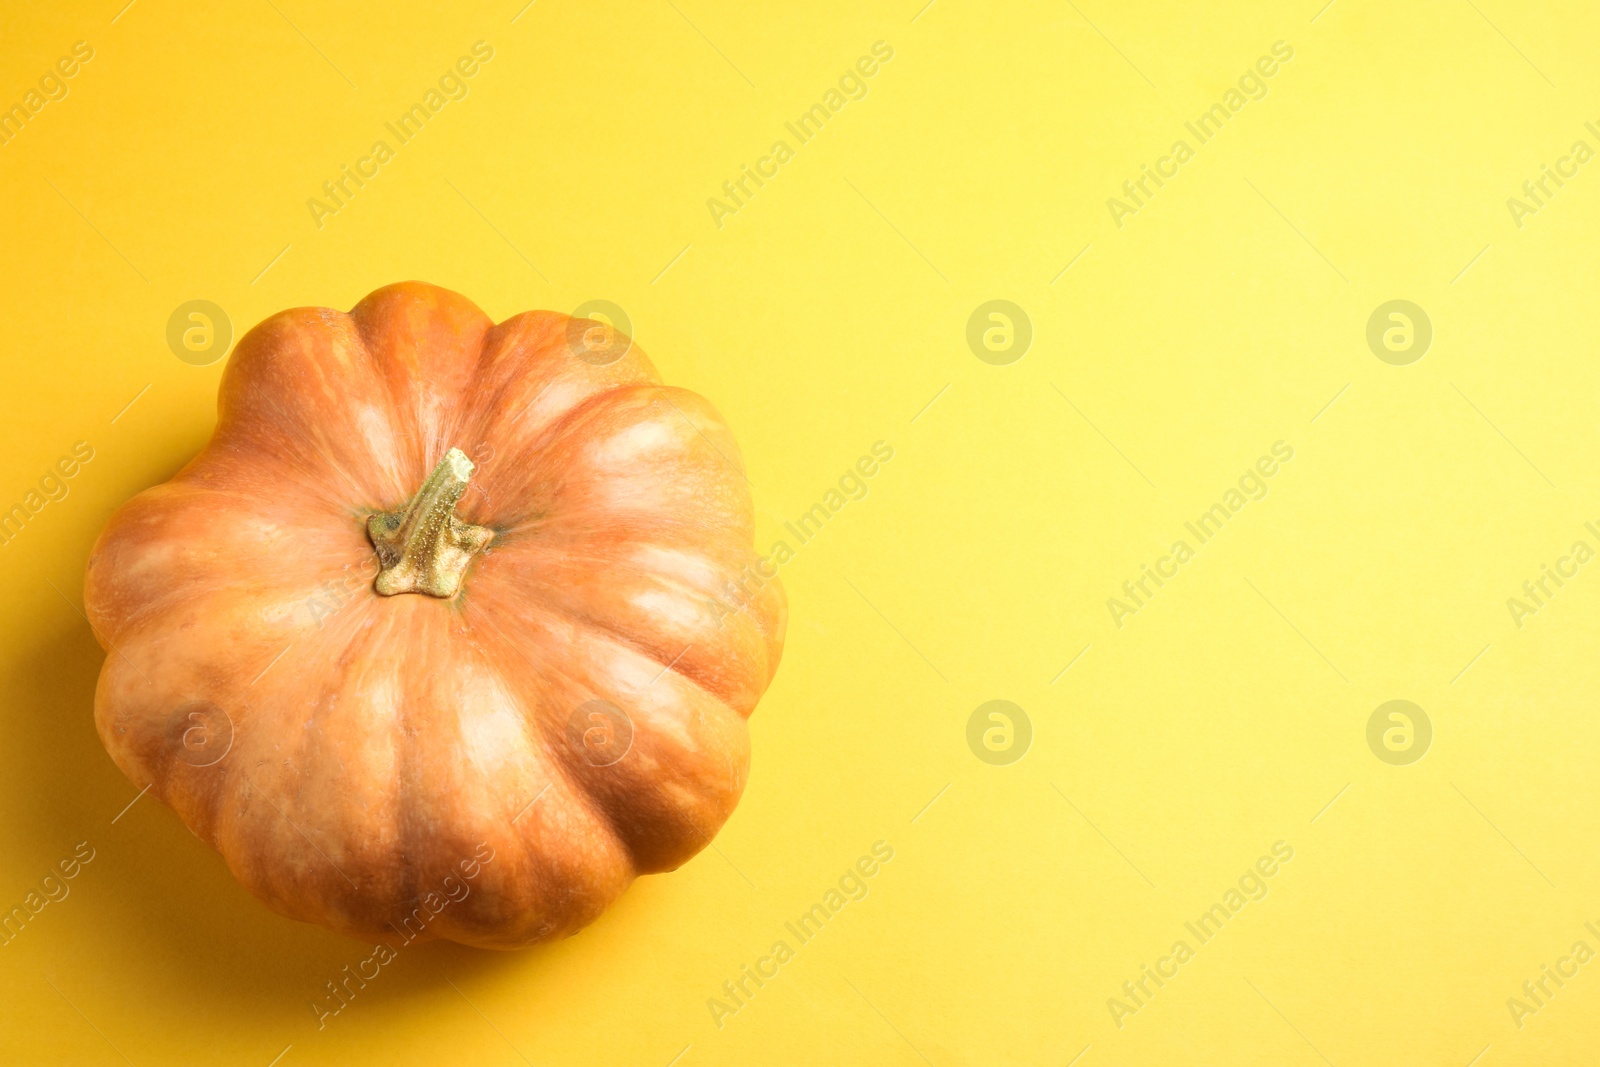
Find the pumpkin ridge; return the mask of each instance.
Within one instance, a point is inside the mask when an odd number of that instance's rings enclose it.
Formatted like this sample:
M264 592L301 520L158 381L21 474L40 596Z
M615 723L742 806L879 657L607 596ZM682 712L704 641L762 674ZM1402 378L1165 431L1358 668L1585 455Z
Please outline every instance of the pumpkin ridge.
M521 659L535 669L532 673L511 672L496 662L485 642L469 627L463 614L447 634L452 647L468 638L477 669L494 682L510 702L530 752L546 754L540 765L548 767L552 778L519 812L502 805L496 821L528 865L543 869L539 847L528 839L538 824L532 821L519 828L516 824L520 818L560 804L575 812L610 839L610 846L627 865L619 886L605 897L607 905L643 871L616 819L564 758L565 744L538 709L548 701L548 677L571 678L551 663L536 664L514 645L486 610L478 612L481 619ZM545 898L592 897L595 891L605 892L604 881L575 882L570 872L561 872L562 881L552 886L540 878L532 891ZM461 914L447 912L440 917L441 936L452 936L450 930L466 936L457 939L480 944L481 931ZM541 928L561 927L573 930L589 920L574 924L571 916L556 909L542 912ZM464 722L459 710L433 725L446 727L465 744ZM505 800L479 774L480 778L498 803Z
M494 413L500 410L504 399L518 382L514 375L501 375L492 392L487 394L473 390L457 408L454 420L448 431L454 439L467 440L474 429L469 423L476 414L481 424L494 421ZM512 324L543 313L535 311L521 313L491 327L484 335L475 361L474 378L480 380L497 369L490 361L490 354L495 351L495 335ZM518 351L524 351L533 345L527 345Z
M263 817L282 820L294 833L284 835L298 848L304 841L311 849L302 853L314 877L326 884L319 901L310 908L279 908L305 921L330 921L346 932L363 928L362 900L385 898L394 888L383 881L382 872L397 868L403 878L411 873L399 824L394 837L402 845L388 857L361 846L382 837L382 833L354 836L347 811L340 809L330 819L316 808L315 797L347 782L353 699L367 692L365 671L352 672L352 665L366 662L371 647L392 638L398 626L402 639L409 639L412 628L399 626L404 621L369 613L373 603L349 605L333 622L345 630L316 630L308 641L297 642L301 654L336 667L336 685L308 681L304 663L299 671L281 669L293 663L278 662L256 702L263 725L247 732L257 737L275 714L301 728L284 731L277 748L259 750L268 760L293 770L289 777L264 778L247 768L235 770L269 805ZM250 840L246 824L219 848L231 865L248 871L269 866L274 854ZM294 883L270 871L255 878L239 877L256 895L269 900L294 900ZM389 735L391 750L401 762L410 754L398 735L403 724L403 701ZM391 825L398 824L404 810L397 798L390 816ZM331 773L325 757L338 759L338 771ZM395 782L404 785L403 768L395 767ZM303 711L284 712L306 702L312 705ZM394 854L403 857L399 865L386 863ZM245 841L236 839L242 829Z
M551 351L565 346L564 336L555 329L556 323L572 321L554 311L524 311L494 325L484 334L475 366L475 377L497 379L492 393L470 392L458 409L450 432L456 439L470 440L477 435L489 436L497 423L506 420L503 402L519 383L520 375L511 373L502 364L519 361L524 367L560 357L550 355ZM591 400L622 387L639 384L661 384L659 373L636 344L629 350L639 357L632 367L644 376L642 380L610 380L551 417L538 438L525 444L526 451L535 452L547 444L544 436ZM538 395L542 394L560 378L553 378ZM590 373L599 374L605 368L595 367ZM566 360L574 358L569 350Z
M515 695L525 721L529 722L543 744L551 751L559 751L562 739L554 736L538 710L538 701L530 701L527 694L518 691L520 687L496 668L490 667L499 674L507 689ZM532 668L541 677L548 672L573 680L553 664L537 664L492 620L492 610L479 604L477 610L478 615L500 639L502 643ZM582 782L571 774L571 770L563 759L557 758L551 761L557 767L573 793L584 796L588 800L587 791ZM463 611L463 623L467 615Z
M692 398L710 414L727 437L736 459L741 458L725 421L704 399L689 391L656 382L624 383L588 396L545 429L538 438L526 445L526 451L540 457L555 450L565 435L590 429L580 423L607 405L621 405L634 400L660 401L675 409L719 460L710 467L725 465L738 475L740 483L748 483L741 463L736 463L712 441L701 426L695 424L673 400L673 395ZM649 516L648 530L677 529L697 536L702 543L711 534L725 535L745 551L754 551L745 543L753 534L748 531L708 525L701 517L684 517L669 510ZM532 512L540 504L530 501L519 512L500 515L493 521L483 520L505 536L523 535L541 524L559 523L563 516L560 508ZM638 527L647 520L638 512L616 515L612 521L623 526ZM567 456L562 466L552 466L553 477L543 484L559 483L566 469L581 457ZM652 420L646 416L612 428L614 437ZM753 518L747 499L741 524L753 530ZM679 451L680 461L693 456L693 446ZM493 477L486 467L486 481Z
M523 450L532 454L545 453L565 433L571 428L570 424L582 415L599 406L618 393L642 385L651 387L660 383L619 383L587 395L563 412L546 427L537 438L523 446ZM519 514L515 519L505 515L499 516L493 521L484 522L501 532L509 532L521 529L525 514Z
M744 715L727 698L702 679L677 669L671 660L665 660L659 652L645 644L638 637L620 630L610 623L587 614L579 614L564 606L545 601L540 605L547 613L558 616L616 644L634 651L647 660L682 678L725 707L729 713L743 719Z
M518 678L512 679L520 698L539 723L567 777L588 802L590 808L603 816L631 857L636 873L652 873L674 868L709 842L743 792L743 763L736 761L728 767L733 779L726 789L711 791L696 777L687 802L674 799L657 780L648 779L636 785L619 782L612 784L623 791L599 795L593 782L583 776L584 767L564 731L568 722L559 714L548 710L565 704L549 695L547 678L561 678L566 689L601 699L615 698L638 714L642 709L619 695L596 689L589 680L575 676L555 663L537 662L512 639L503 626L490 622L490 626L521 660L535 668L529 696ZM747 716L714 692L706 689L693 679L673 672L723 718L727 727L748 747ZM637 818L640 791L661 801L663 820L642 828L627 825L628 818ZM652 846L658 853L663 846L658 833L665 827L680 846L666 851L680 858L667 867L651 856ZM697 807L725 808L708 831L697 815ZM629 642L606 639L611 646L635 652L650 663L660 660ZM580 625L542 600L532 611ZM693 832L694 851L684 856L681 852L685 826ZM487 619L496 609L481 604L477 607ZM639 744L640 729L635 727L635 747ZM690 718L703 712L690 710Z
M400 419L384 378L356 324L348 314L327 308L295 308L269 317L242 338L225 368L218 399L218 423L212 439L196 461L214 450L229 449L248 459L287 471L298 471L318 495L336 498L342 494L328 491L326 472L342 477L359 497L371 491L322 445L315 425L306 425L310 412L288 413L273 395L292 384L305 389L304 379L310 375L316 391L306 390L309 403L338 402L347 409L354 396L381 398L384 408L379 413L390 438L399 437ZM273 430L294 427L302 432L287 435Z
M616 817L577 774L566 754L565 738L553 735L552 727L517 681L494 667L496 671L514 700L528 729L537 736L552 757L550 761L566 788L569 803L580 805L593 822L609 834L616 848L625 856L628 868L624 881L629 885L645 870L625 830ZM513 835L526 850L527 844L513 829ZM558 674L567 677L564 672L553 671Z
M537 683L507 677L506 682L534 729L539 732L547 747L554 755L553 762L573 795L580 798L585 807L609 832L618 845L627 855L631 870L630 881L642 874L653 873L639 843L624 822L624 815L602 801L590 784L579 775L579 767L564 734L559 733L554 719L542 713L539 708L556 702L546 699L547 693L527 691ZM591 686L558 667L548 664L535 665L540 683L548 675L555 675L566 681L570 689L593 692ZM491 627L518 656L532 665L532 661L498 625L491 623ZM683 818L692 821L692 815L679 809ZM652 788L655 796L666 796L657 788ZM487 618L488 609L481 609Z
M343 317L351 323L390 403L393 424L406 444L408 465L419 469L405 471L417 485L449 445L445 438L457 413L470 398L483 343L494 325L487 315L471 301L447 289L420 282L403 282L385 286L367 295ZM419 406L434 390L439 421L430 423L425 406ZM478 334L475 343L462 335L462 328L471 328ZM405 350L420 358L409 363L399 357ZM458 316L470 320L470 326L457 320ZM444 355L453 359L446 365Z

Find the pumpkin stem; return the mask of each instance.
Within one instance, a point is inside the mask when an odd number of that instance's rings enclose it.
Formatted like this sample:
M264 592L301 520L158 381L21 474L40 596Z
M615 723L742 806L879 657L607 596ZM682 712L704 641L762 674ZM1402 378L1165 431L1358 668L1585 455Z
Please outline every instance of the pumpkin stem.
M367 533L376 550L381 566L373 587L383 596L414 592L450 599L458 593L471 556L486 547L494 536L490 529L464 523L453 513L475 467L463 452L452 446L403 509L369 516Z

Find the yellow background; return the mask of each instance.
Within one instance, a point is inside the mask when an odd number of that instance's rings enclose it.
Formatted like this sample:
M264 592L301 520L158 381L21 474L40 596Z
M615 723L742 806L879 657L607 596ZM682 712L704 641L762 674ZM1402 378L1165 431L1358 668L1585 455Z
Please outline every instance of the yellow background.
M1600 963L1591 963L1518 1028L1505 1003L1600 921L1599 563L1587 566L1519 629L1505 603L1600 519L1596 271L1600 164L1590 163L1519 229L1505 202L1600 119L1595 12L1576 0L1123 5L1099 1L741 4L703 0L374 5L109 3L9 5L0 17L0 102L16 101L79 39L96 54L0 154L0 310L6 395L0 426L0 506L16 501L79 439L97 455L0 555L7 606L0 631L0 908L16 905L81 840L97 857L0 955L0 1060L22 1063L734 1064L1541 1064L1594 1062L1600 1048ZM78 610L87 549L115 506L172 473L208 439L222 362L196 368L167 350L167 316L188 299L216 301L240 333L289 305L348 307L378 285L413 277L464 292L493 316L614 300L668 380L708 395L740 436L767 546L880 439L896 456L783 570L792 613L784 666L754 717L751 783L713 851L636 886L590 930L549 948L498 956L441 944L409 949L320 1032L308 1003L364 946L269 914L159 804L135 796L95 739L90 699L102 656ZM880 839L896 851L869 888L719 1029L706 1003ZM1295 457L1150 603L1118 629L1105 604L1279 439ZM495 57L344 209L317 228L305 204L479 39ZM1280 39L1295 58L1136 215L1115 226L1105 204ZM880 39L895 58L739 212L716 227L705 204ZM1137 1014L1114 1023L1107 1004L1280 839L1296 856ZM1367 717L1389 699L1416 701L1433 722L1432 750L1409 767L1384 764L1366 745ZM1008 767L981 763L965 741L968 716L990 699L1014 700L1033 723L1031 750ZM1366 346L1367 316L1396 297L1426 309L1435 339L1420 362L1388 366ZM982 363L964 340L972 309L998 297L1027 310L1035 339L1020 362Z

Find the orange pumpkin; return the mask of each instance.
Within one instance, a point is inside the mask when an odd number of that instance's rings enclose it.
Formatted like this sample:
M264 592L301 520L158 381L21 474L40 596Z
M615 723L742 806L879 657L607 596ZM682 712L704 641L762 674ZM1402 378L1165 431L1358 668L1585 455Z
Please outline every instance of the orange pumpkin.
M299 308L270 317L240 341L221 382L218 426L209 445L170 481L143 492L116 512L94 547L86 575L86 611L107 655L95 698L96 725L107 751L136 787L147 788L219 851L237 880L276 911L362 938L442 938L506 949L571 934L592 920L639 874L672 870L699 851L730 815L747 781L749 716L780 662L786 613L782 588L753 551L752 507L734 439L700 395L663 385L642 351L607 325L548 312L525 312L497 326L463 296L417 282L375 291L350 312Z

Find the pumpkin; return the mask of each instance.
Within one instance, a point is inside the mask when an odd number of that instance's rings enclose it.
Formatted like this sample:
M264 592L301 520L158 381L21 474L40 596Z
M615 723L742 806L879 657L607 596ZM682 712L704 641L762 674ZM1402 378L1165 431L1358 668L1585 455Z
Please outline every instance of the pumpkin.
M672 870L703 849L731 813L747 781L749 716L780 663L787 607L775 573L753 550L752 504L734 440L717 412L698 394L664 385L643 352L609 325L536 310L496 325L461 295L410 282L377 290L349 312L303 307L268 318L240 341L221 379L218 423L209 445L169 481L143 492L116 511L91 552L85 583L86 614L107 654L94 698L97 732L116 765L218 851L239 883L277 912L365 939L445 938L486 948L512 948L571 934L591 921L640 874Z

